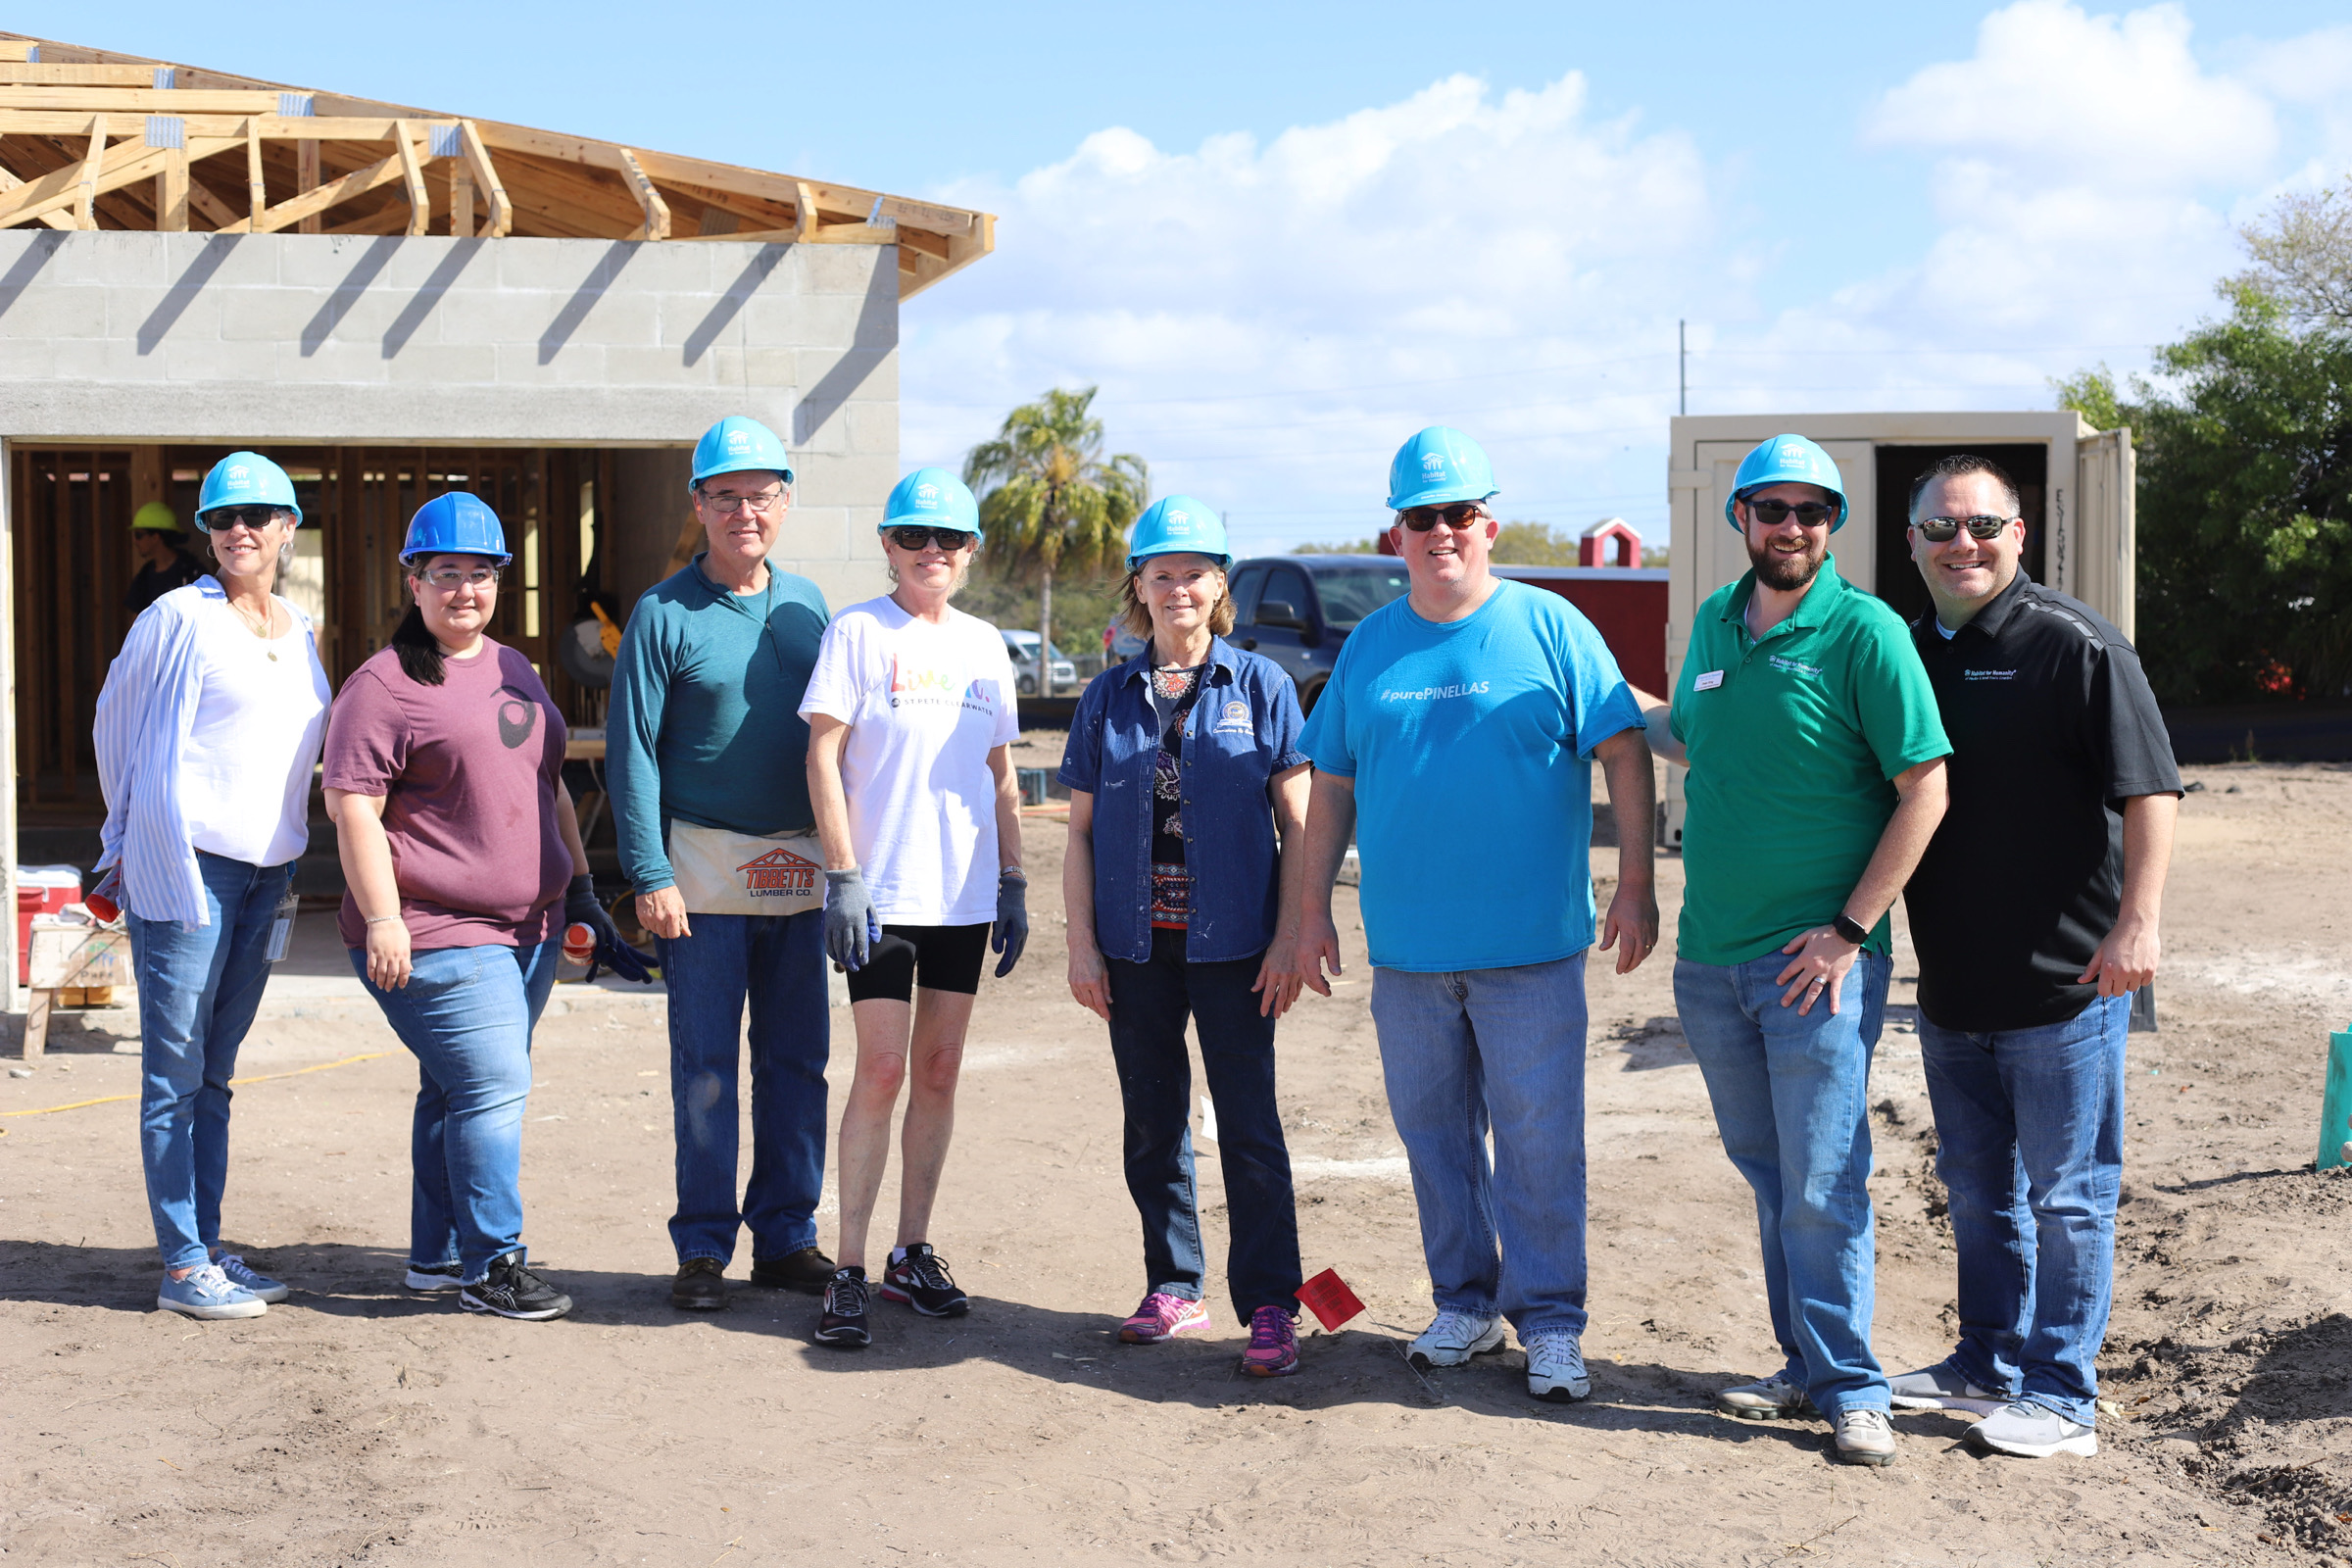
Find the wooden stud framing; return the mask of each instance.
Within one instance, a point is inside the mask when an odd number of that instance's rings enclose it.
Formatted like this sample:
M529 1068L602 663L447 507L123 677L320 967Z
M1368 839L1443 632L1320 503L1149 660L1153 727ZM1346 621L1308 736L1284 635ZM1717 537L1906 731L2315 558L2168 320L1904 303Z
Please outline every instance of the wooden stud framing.
M72 230L77 225L72 215L53 210L41 214L37 220L52 228ZM22 187L26 182L4 166L0 166L0 195Z
M473 234L474 201L471 172L466 161L461 157L453 162L450 172L450 233L453 237L466 238Z
M416 133L410 122L400 121L396 127L397 153L406 186L410 212L407 231L412 237L429 234L430 219L429 193L424 178L417 149Z
M398 153L266 210L261 218L223 226L223 232L272 232L317 216L336 204L403 178L403 157ZM5 221L5 209L0 207L0 221ZM403 143L413 160L415 150Z
M186 232L189 227L190 184L188 152L184 146L159 149L163 155L163 168L157 178L157 201L158 230L165 232Z
M107 148L107 118L100 114L92 120L88 149L79 171L77 179L78 193L75 208L76 227L86 230L96 230L95 202L97 184Z
M616 149L621 170L631 186L643 210L643 221L638 231L629 237L640 241L661 241L669 237L671 221L669 207L643 171L635 154L625 146Z
M247 177L249 201L249 220L258 220L267 209L267 196L261 136L258 118L247 122Z
M487 202L489 221L485 237L498 238L507 236L513 227L514 208L478 128L473 121L461 121L459 124L464 158L475 185Z

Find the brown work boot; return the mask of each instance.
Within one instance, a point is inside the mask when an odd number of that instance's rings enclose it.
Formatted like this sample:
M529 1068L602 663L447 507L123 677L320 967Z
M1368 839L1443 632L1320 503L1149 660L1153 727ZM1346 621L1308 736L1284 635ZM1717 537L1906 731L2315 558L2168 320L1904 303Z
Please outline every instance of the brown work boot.
M785 1289L811 1295L821 1294L834 1276L836 1264L815 1246L809 1246L779 1258L754 1260L749 1277L750 1283L757 1287Z
M706 1257L686 1259L678 1269L671 1286L670 1299L674 1308L696 1311L713 1311L725 1308L727 1304L723 1265L719 1260Z

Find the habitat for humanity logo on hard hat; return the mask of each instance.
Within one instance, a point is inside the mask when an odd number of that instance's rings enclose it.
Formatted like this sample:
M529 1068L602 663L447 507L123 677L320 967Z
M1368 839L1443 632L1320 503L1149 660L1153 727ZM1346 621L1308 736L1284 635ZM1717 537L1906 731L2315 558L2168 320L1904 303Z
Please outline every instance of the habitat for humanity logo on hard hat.
M244 465L235 465L228 467L225 474L225 482L234 487L244 487L251 483L251 470Z
M741 428L736 428L726 432L725 445L730 452L748 451L752 443L752 437L749 431Z

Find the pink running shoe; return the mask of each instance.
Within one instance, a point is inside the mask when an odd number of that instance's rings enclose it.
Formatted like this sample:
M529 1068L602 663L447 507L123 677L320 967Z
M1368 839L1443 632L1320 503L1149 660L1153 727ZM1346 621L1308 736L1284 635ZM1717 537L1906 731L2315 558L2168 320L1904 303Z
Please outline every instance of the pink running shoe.
M1210 1326L1210 1314L1204 1302L1181 1298L1155 1291L1145 1298L1135 1312L1119 1327L1118 1338L1123 1344L1162 1344L1181 1333L1204 1331Z
M1294 1320L1288 1311L1277 1305L1265 1305L1254 1310L1251 1318L1250 1343L1242 1359L1242 1371L1257 1378L1294 1375L1299 1368Z

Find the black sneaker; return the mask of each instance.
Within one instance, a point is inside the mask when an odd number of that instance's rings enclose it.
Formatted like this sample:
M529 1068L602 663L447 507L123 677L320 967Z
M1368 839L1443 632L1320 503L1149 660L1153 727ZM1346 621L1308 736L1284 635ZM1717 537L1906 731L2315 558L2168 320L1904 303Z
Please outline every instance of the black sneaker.
M969 1298L955 1284L945 1263L926 1242L907 1245L902 1261L888 1265L879 1292L885 1298L907 1303L923 1315L938 1317L961 1315L969 1310Z
M421 1265L412 1261L406 1265L404 1285L407 1290L416 1292L438 1293L459 1290L462 1283L462 1265L456 1262L433 1265Z
M849 1266L837 1269L824 1290L822 1314L814 1337L818 1343L841 1348L863 1348L871 1344L867 1323L867 1285L862 1267Z
M757 1287L786 1289L812 1295L821 1294L834 1275L836 1264L816 1247L810 1246L776 1259L755 1259L749 1275L750 1284Z
M670 1293L671 1305L680 1310L712 1311L726 1308L727 1298L723 1275L725 1266L715 1258L698 1257L683 1261L673 1280Z
M518 1249L491 1260L482 1282L460 1287L460 1302L466 1310L491 1313L513 1319L539 1321L561 1317L572 1310L571 1298L562 1294L524 1265L524 1252Z

